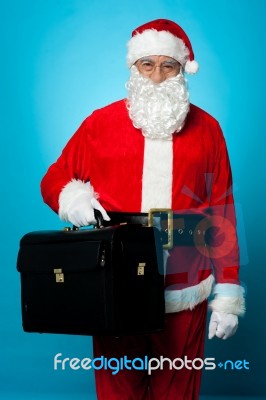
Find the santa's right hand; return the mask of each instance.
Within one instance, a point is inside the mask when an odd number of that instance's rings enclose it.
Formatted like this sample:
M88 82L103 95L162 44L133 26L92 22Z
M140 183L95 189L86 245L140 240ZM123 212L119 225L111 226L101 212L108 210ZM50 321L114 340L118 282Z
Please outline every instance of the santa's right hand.
M74 225L78 227L92 225L96 225L96 221L94 212L94 208L100 211L105 221L110 221L110 219L104 208L101 205L97 199L93 198L90 201L86 195L80 195L76 202L72 202L72 206L68 212L68 221Z
M109 216L99 202L95 197L95 194L93 189L89 183L85 183L78 181L73 180L63 189L59 197L59 216L62 220L70 222L74 225L78 227L91 225L95 225L96 221L94 213L94 209L98 209L102 214L104 220L110 220Z
M94 209L100 211L102 215L104 221L110 221L110 218L107 213L106 210L105 210L97 199L93 197L91 200L91 204L93 208Z
M93 208L90 201L87 196L83 195L81 195L72 202L72 203L68 210L67 215L67 220L77 227L92 225L96 225L96 221Z

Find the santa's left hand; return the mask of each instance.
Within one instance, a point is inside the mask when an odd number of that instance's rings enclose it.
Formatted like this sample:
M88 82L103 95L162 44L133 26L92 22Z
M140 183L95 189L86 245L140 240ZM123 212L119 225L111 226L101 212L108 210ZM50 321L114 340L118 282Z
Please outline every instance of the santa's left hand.
M215 336L224 340L228 338L233 335L236 331L238 326L238 316L234 314L230 314L222 312L214 311L213 311L211 315L209 326L209 333L208 338L211 339Z

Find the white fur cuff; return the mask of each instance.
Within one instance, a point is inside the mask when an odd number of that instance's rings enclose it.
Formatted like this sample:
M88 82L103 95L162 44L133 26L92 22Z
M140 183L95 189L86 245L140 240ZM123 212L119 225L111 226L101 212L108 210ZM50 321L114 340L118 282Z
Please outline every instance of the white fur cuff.
M208 298L211 292L213 283L215 278L211 275L210 276L196 285L179 290L165 290L165 308L166 313L172 313L182 311L188 309L192 310L197 304L199 304Z
M245 305L244 292L244 288L239 285L233 284L217 284L214 288L213 293L215 297L209 304L209 308L213 311L223 312L237 315L242 317L245 313Z
M95 193L93 188L89 182L84 182L80 180L72 179L62 190L59 196L59 209L58 214L60 218L64 221L68 221L68 213L69 209L75 201L76 201L78 197L83 196L87 196L89 202L93 198L97 197Z

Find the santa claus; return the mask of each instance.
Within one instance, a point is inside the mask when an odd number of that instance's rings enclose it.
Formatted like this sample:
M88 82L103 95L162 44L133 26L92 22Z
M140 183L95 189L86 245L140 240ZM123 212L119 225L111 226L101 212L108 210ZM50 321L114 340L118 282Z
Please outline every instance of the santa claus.
M244 314L244 295L238 279L239 261L231 172L225 141L218 122L203 110L191 104L184 74L196 73L198 68L189 39L181 27L172 21L160 19L145 24L134 30L128 45L127 63L130 70L130 77L127 83L128 97L93 112L81 125L67 144L58 160L50 167L43 179L41 185L44 201L63 219L79 227L95 223L94 209L100 210L105 221L110 220L108 212L148 213L151 208L169 208L173 210L176 236L183 234L186 227L186 217L192 214L202 215L204 222L188 228L193 240L194 246L179 245L178 236L174 241L174 247L167 251L165 270L166 324L163 332L145 336L109 337L94 337L94 356L119 357L126 355L132 359L148 355L159 358L163 356L172 360L186 357L191 360L203 358L207 305L207 299L212 292L215 298L208 304L212 311L209 328L209 338L216 337L226 339L235 333L238 323L238 316ZM124 369L115 375L105 369L96 371L97 398L112 400L171 399L196 400L199 395L201 372L200 368L169 368L166 362L163 369L154 370L150 376L143 370ZM212 216L212 238L203 242L196 238L210 229L205 215ZM175 224L175 215L184 214L182 225Z

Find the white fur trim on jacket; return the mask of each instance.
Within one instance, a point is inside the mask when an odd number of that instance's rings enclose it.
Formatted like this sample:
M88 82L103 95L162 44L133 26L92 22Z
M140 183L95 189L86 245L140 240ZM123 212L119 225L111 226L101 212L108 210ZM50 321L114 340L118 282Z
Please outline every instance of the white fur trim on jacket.
M179 290L165 290L165 309L166 313L172 313L182 311L188 309L192 310L197 304L199 304L208 298L212 290L213 282L214 284L214 278L212 274L209 277L202 281L198 284L190 287Z
M166 140L145 138L144 157L142 185L142 199L141 212L147 212L152 208L171 208L172 200L172 179L173 159L172 140ZM164 190L161 190L163 186Z
M127 64L129 68L139 59L146 56L157 55L162 55L170 57L175 59L184 67L185 63L189 58L189 51L184 42L179 38L178 38L171 33L166 31L159 31L152 29L148 29L141 33L138 33L129 40L127 44L128 49L127 60Z
M242 317L245 313L245 305L244 292L244 288L239 285L233 284L228 284L217 284L214 288L213 293L215 297L209 304L209 308L213 311L223 312L237 315Z
M93 188L89 182L85 182L80 180L72 179L62 190L59 196L59 209L58 214L61 220L68 221L68 213L69 209L75 200L81 195L88 195L88 201L90 202L92 198L97 198Z

